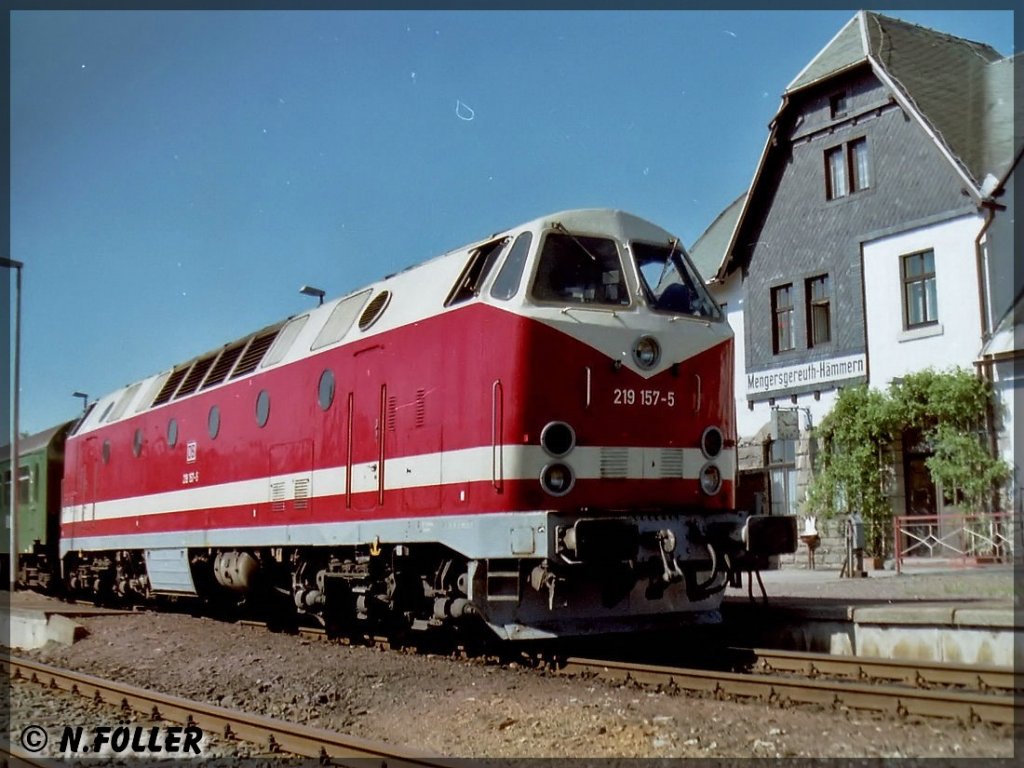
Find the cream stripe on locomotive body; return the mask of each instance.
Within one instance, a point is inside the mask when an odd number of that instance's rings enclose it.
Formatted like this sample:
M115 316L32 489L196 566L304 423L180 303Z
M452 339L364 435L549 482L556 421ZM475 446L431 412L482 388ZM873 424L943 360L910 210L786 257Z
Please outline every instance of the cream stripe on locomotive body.
M247 594L266 581L292 594L296 608L329 622L400 614L422 628L477 613L503 638L544 637L637 626L648 620L713 617L725 578L724 556L751 547L749 515L734 510L735 439L731 332L672 235L642 219L617 211L582 210L546 216L420 265L99 399L67 442L61 530L65 577L71 589L208 594L211 589Z

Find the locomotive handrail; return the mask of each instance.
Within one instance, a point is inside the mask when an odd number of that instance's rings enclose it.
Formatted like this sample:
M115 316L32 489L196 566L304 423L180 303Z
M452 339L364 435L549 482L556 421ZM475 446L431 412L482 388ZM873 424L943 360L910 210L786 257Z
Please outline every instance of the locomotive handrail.
M583 305L579 306L565 306L560 309L561 314L568 314L574 311L583 311L596 312L605 314L609 314L613 317L618 317L618 310L602 307L594 307Z
M503 387L499 378L492 383L492 485L496 491L500 492L502 488L503 472L503 455L499 448L499 441L503 419Z
M378 505L383 506L384 502L385 480L386 443L387 425L387 385L382 383L380 393L380 402L379 427L380 431L379 444L378 495Z
M346 504L346 508L351 510L352 504L352 476L353 424L354 393L349 391L347 402L347 411L346 422L347 426L346 447L345 484Z

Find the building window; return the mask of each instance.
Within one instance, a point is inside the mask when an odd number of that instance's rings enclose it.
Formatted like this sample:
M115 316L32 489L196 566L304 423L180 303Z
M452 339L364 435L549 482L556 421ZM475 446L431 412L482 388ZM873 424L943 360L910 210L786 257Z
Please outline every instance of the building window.
M832 95L830 99L830 113L832 120L843 117L847 114L848 108L848 100L847 93L845 91Z
M902 256L904 324L905 329L909 329L937 323L937 315L936 280L933 250Z
M832 200L847 196L849 192L847 181L843 147L839 146L826 151L826 178L828 199Z
M770 484L770 515L788 515L795 514L797 510L796 499L796 440L774 440L769 443L768 450L768 469Z
M861 138L847 144L851 176L851 191L854 192L866 190L871 186L867 138Z
M869 153L867 139L861 138L826 150L825 157L826 193L829 200L843 198L853 193L865 190L871 186Z
M805 291L807 309L808 347L813 347L828 343L831 339L830 296L830 282L828 274L806 280Z
M792 283L773 288L771 294L773 321L773 351L777 354L794 348L793 321Z

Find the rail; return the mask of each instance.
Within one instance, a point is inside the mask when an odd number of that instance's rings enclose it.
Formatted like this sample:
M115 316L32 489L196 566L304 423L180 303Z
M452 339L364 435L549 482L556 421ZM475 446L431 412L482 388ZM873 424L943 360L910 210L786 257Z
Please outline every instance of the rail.
M958 560L962 565L991 562L1000 563L1012 562L1015 554L1014 539L1020 535L1019 523L1011 512L967 513L899 516L894 518L894 555L896 571L900 573L907 558Z
M730 648L727 652L737 662L752 671L764 673L791 673L813 678L829 677L850 680L894 683L921 688L955 687L986 692L1021 693L1016 672L1012 667L993 665L952 663L923 660L905 660L759 648Z
M237 739L264 746L269 750L318 759L323 764L362 765L385 765L389 768L436 768L453 765L450 761L428 754L330 731L181 698L27 660L4 655L0 657L0 672L11 678L19 677L50 687L79 694L109 705L133 710L147 716L184 724L193 724L203 729L225 734ZM14 754L23 761L24 755Z
M699 692L721 698L728 697L755 698L766 702L781 704L814 704L836 708L844 707L888 713L900 717L911 715L957 719L966 723L984 722L1007 725L1022 721L1024 706L1017 703L1014 695L983 689L987 692L952 689L934 689L870 682L824 679L794 675L793 671L762 673L742 673L703 669L693 669L568 657L558 671L570 675L594 676L615 681L655 686L662 690L681 690Z

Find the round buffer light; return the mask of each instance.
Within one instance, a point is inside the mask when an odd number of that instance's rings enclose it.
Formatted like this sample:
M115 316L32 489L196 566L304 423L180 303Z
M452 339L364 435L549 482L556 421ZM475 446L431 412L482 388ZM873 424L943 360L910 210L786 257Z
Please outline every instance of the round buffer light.
M720 429L715 426L709 426L704 431L701 437L700 446L703 454L707 459L712 459L718 456L722 449L724 444L724 438Z
M702 492L709 496L713 496L719 492L722 486L722 477L721 472L715 464L711 463L707 463L701 468L699 479Z
M575 477L571 467L563 463L557 462L546 465L541 472L540 482L544 491L553 496L559 497L569 493L575 482Z
M558 458L564 457L575 447L576 441L575 431L568 423L560 421L551 421L543 428L540 435L540 442L545 451L553 457Z
M642 336L635 343L633 347L632 353L634 361L640 368L647 370L652 368L657 365L660 359L661 351L660 346L656 340L650 336Z

